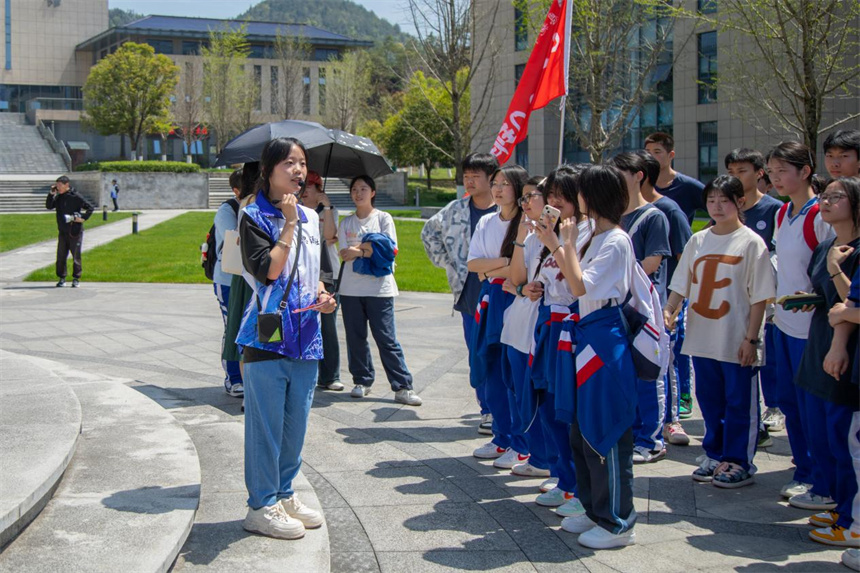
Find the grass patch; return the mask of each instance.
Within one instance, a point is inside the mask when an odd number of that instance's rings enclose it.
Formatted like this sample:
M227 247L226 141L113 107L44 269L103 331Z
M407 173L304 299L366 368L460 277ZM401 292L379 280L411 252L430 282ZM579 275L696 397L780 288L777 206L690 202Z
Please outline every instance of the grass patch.
M55 212L40 214L0 214L0 253L48 240L56 240L58 232ZM132 213L109 213L107 221L103 221L100 211L96 211L84 226L85 231L105 224L112 223L130 217Z
M704 228L708 223L710 219L704 218L705 219L695 218L691 226L693 234L694 233L698 232L704 229Z
M393 216L391 217L414 218L421 218L421 210L405 209L383 209L387 212Z
M418 190L419 194L419 201L421 206L444 206L457 198L456 188L450 189L435 186L428 190L426 185L413 182L408 182L407 187L406 199L409 204L414 204L415 191Z
M209 284L201 269L199 247L213 221L213 213L191 212L171 219L142 232L137 236L129 235L86 252L83 257L85 270L84 279L89 282L184 283ZM399 243L396 277L400 290L429 292L449 292L445 271L433 266L427 258L420 237L424 223L416 221L395 221ZM53 264L30 274L25 281L52 281L56 279Z

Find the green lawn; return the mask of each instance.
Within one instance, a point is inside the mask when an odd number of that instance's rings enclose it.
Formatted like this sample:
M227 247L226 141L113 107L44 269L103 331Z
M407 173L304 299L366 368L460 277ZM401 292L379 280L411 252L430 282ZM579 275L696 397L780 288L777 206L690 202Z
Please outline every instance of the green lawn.
M702 230L708 223L709 219L705 218L705 219L696 218L693 222L692 227L692 232L695 233Z
M201 268L199 247L212 223L213 214L204 212L193 212L181 215L142 232L137 236L129 235L84 253L85 281L94 282L196 283L201 284L208 283ZM424 222L410 221L396 221L399 243L396 276L400 290L432 292L449 292L444 270L433 267L427 258L419 236ZM30 281L52 281L56 279L52 265L34 272L24 280Z
M421 211L416 209L382 209L389 213L394 217L407 218L421 218Z
M0 214L0 252L4 252L47 240L56 239L57 235L56 215L52 212L41 214ZM103 221L101 212L96 211L85 224L85 230L130 217L131 213L121 212L108 214L108 221Z

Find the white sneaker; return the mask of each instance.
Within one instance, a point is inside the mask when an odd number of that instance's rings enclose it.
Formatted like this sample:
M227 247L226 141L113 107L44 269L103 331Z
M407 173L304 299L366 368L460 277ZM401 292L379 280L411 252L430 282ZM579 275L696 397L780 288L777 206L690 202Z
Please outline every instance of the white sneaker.
M484 435L493 435L492 431L493 415L489 413L482 415L478 430L478 433Z
M851 569L856 571L860 571L860 549L848 549L843 552L841 559L842 563L847 567Z
M812 485L810 484L806 484L793 480L781 488L780 492L783 497L787 499L797 495L807 493L811 489Z
M575 498L574 493L566 492L557 487L547 492L538 495L536 499L536 504L545 507L550 507L555 508L563 505Z
M536 468L527 461L526 462L515 464L511 469L512 474L525 477L549 477L550 473L549 469L544 469Z
M275 504L258 509L249 509L243 524L243 528L248 531L270 537L282 539L298 539L305 536L305 527L302 522L287 515L280 503Z
M493 459L498 458L505 454L507 450L499 447L494 442L489 442L473 451L473 457L481 459Z
M596 526L580 535L576 541L582 546L594 549L604 549L627 546L635 543L635 531L629 530L620 534L614 534L601 527Z
M571 517L585 514L585 510L578 498L574 497L563 505L555 509L555 513L563 517Z
M635 446L633 449L633 454L632 459L634 464L651 463L658 461L666 456L666 448L651 450L643 446Z
M539 490L542 494L548 492L557 487L558 483L558 477L551 477L545 481L539 486Z
M423 402L422 400L414 391L406 389L402 389L395 392L395 401L406 405L415 406L421 406Z
M530 456L528 455L523 456L511 448L508 448L505 453L494 461L493 466L500 469L512 469L515 465L527 462Z
M565 531L576 534L578 534L586 532L597 526L592 520L588 518L586 514L582 514L564 518L561 523L561 528Z
M369 394L371 390L371 388L367 386L356 384L350 394L352 398L362 398Z
M789 500L789 504L797 508L818 511L831 510L836 508L837 504L831 497L824 497L814 494L810 491L793 496Z
M237 383L231 384L229 388L225 382L225 390L227 394L233 397L244 397L244 390L243 383Z
M321 527L324 521L321 513L308 507L302 503L294 492L292 498L281 499L280 503L284 511L288 516L301 522L306 529L315 529Z
M769 432L777 432L783 430L785 427L785 417L779 408L767 408L762 417L762 422L767 428Z

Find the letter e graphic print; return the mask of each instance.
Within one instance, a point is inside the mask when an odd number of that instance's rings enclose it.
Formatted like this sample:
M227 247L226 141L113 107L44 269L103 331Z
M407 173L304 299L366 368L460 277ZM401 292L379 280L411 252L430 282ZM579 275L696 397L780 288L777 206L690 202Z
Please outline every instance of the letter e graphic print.
M698 299L690 305L693 310L703 317L715 320L722 318L730 312L731 304L724 299L717 308L712 308L713 299L715 291L728 287L732 284L732 280L728 278L717 280L717 271L720 264L737 265L743 261L743 257L726 255L710 254L697 259L693 267L693 283L700 285ZM698 271L701 265L701 276L699 276Z

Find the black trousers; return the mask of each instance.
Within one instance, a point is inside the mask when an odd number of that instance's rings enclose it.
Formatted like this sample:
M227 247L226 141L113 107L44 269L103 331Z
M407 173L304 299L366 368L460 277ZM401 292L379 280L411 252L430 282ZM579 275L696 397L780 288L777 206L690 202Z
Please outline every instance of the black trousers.
M82 272L81 255L81 251L83 235L83 229L79 235L74 235L64 232L59 232L58 239L56 265L56 273L59 278L65 279L67 274L67 258L70 253L73 259L73 279L80 279Z
M112 198L112 200L114 207L114 211L118 211L119 210L117 198Z
M337 308L334 313L326 314L320 314L321 324L321 333L323 342L324 358L319 361L318 382L321 385L327 385L333 382L340 380L340 360L339 343L337 333ZM331 293L332 286L326 284L326 289Z
M570 441L577 478L578 496L584 507L589 518L599 526L615 534L620 534L632 528L637 518L633 503L633 464L632 459L634 443L632 430L628 429L621 437L619 441L603 459L583 438L578 423L571 425Z

